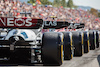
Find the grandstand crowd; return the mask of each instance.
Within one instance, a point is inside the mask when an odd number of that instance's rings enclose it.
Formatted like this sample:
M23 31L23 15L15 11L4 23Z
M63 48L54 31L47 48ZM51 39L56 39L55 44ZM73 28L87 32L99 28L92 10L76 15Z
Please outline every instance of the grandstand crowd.
M100 30L100 18L97 17L88 12L88 11L80 9L72 9L60 7L47 6L39 5L38 4L34 6L30 4L28 4L24 2L23 3L18 0L0 0L0 17L10 17L25 18L23 17L32 18L40 18L44 20L45 22L46 20L51 21L51 20L54 21L52 20L61 21L66 21L76 23L85 23L85 28L88 29L96 29ZM28 12L32 14L27 14L27 16L24 15L26 14L19 14L22 12ZM56 18L54 19L52 17L52 16Z

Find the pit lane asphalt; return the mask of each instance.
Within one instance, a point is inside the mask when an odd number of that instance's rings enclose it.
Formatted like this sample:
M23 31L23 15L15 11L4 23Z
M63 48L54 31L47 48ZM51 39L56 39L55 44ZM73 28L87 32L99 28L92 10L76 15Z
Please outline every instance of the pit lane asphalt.
M89 53L87 53L80 57L73 57L73 59L72 60L68 60L64 61L64 63L60 66L55 66L57 67L100 67L100 47L98 48L97 48L94 50L90 50ZM41 63L40 65L30 66L25 66L21 65L17 66L1 66L4 67L48 67L46 66L42 66ZM53 66L48 66L49 67L55 67Z

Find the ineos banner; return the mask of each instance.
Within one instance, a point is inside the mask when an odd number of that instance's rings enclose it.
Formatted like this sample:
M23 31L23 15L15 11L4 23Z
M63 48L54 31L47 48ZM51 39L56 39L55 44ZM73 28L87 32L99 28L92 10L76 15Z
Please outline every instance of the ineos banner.
M44 29L53 28L57 28L55 29L59 28L57 29L65 27L69 25L68 22L60 21L46 21L42 22L44 21L41 19L37 19L25 18L21 18L7 17L0 17L0 28L13 28L26 29L37 29L41 27L43 23L44 23Z
M21 18L7 17L0 17L0 27L3 28L24 28L22 29L27 28L27 29L32 28L38 28L42 26L43 20L42 19L38 19L26 18Z
M64 27L68 27L69 25L69 28L77 28L75 29L79 28L83 28L84 26L84 24L80 24L79 22L79 24L75 23L74 24L66 22L67 21L44 21L44 23L42 19L38 19L26 18L21 18L7 17L0 17L0 28L13 28L26 29L37 29L41 27L42 27L43 23L44 25L43 29L44 28L45 29L52 28L59 29Z

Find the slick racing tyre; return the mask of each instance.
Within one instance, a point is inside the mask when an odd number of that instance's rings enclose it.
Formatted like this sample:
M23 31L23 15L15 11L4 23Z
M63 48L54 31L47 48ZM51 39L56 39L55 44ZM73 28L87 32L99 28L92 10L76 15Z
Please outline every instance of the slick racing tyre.
M100 32L96 31L96 48L99 48L99 33Z
M72 40L73 38L73 44L75 48L74 52L74 56L82 56L84 52L83 49L84 51L83 46L83 35L82 37L81 32L72 32L72 38L73 36Z
M70 32L65 32L63 33L64 35L64 60L69 60L73 58L73 54L72 41L72 33Z
M90 32L89 30L89 36L90 46L90 50L94 50L96 48L95 39L95 33L92 29Z
M90 49L89 44L89 32L85 31L83 32L84 34L84 40L83 38L84 42L83 40L84 46L84 53L88 53Z
M57 65L58 66L62 64L63 62L63 34L62 33L52 32L47 32L43 34L42 43L42 51L41 49L42 53L42 60L43 64L48 66L49 65Z

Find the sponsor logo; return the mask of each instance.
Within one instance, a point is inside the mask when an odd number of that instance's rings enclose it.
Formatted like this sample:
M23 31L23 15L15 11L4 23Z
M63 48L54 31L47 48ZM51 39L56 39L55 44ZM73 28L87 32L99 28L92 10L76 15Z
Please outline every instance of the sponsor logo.
M69 28L76 29L77 27L77 26L81 25L76 23L72 23L67 27Z
M44 25L47 26L57 26L57 22L55 21L44 21Z
M29 19L25 18L6 18L0 17L0 27L31 27L36 25L37 21L37 19L33 19L27 18Z

